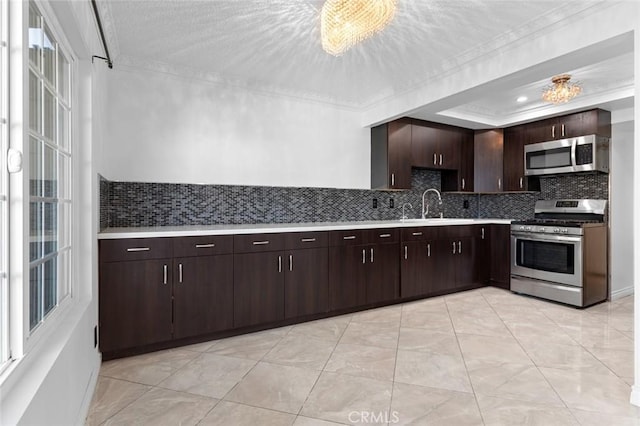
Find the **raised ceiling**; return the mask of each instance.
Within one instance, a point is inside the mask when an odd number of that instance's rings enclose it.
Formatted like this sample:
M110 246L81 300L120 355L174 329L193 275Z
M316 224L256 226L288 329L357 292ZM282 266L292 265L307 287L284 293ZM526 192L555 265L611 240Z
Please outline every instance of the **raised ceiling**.
M102 0L98 3L116 68L120 64L156 69L217 82L233 84L284 95L316 100L354 109L368 108L385 99L408 92L435 77L515 41L597 6L603 2L584 1L554 2L547 0L522 1L480 0L398 0L397 16L384 31L336 58L322 51L320 42L319 11L323 2L318 0L160 0L142 1ZM440 108L430 105L407 113L415 117L475 127L507 124L550 112L539 100L541 89L548 82L550 67L542 67L536 72L523 72L520 78L505 79L486 88L479 88L456 98L455 104ZM576 61L580 66L565 68L561 72L572 72L585 86L585 99L592 98L592 105L625 106L629 99L619 92L633 83L633 58L625 46L614 51L603 49L599 56L590 51L590 62ZM516 104L515 98L523 94L529 97L528 103ZM617 91L617 95L603 96Z

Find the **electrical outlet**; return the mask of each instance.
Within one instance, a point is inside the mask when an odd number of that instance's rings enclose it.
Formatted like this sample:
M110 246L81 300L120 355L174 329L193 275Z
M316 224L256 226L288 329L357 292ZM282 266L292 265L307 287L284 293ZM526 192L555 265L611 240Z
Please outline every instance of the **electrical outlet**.
M464 209L468 209L469 207L469 200L464 200L463 203L463 207Z
M389 208L394 208L394 200L395 199L391 198L389 200Z
M373 207L375 210L378 206L378 202L377 198L373 198Z

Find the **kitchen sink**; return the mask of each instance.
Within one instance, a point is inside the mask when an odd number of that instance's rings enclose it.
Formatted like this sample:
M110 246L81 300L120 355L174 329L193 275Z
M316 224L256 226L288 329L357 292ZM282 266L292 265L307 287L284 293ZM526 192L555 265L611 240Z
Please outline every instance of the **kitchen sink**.
M408 219L400 220L401 222L406 223L419 225L440 224L438 225L457 224L470 224L474 223L473 219L455 218L427 218L425 219Z

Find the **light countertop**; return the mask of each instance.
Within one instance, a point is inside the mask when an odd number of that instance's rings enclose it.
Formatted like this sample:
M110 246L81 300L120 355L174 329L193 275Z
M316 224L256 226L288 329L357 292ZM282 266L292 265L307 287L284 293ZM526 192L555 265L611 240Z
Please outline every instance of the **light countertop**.
M175 237L242 234L304 232L360 229L393 228L429 226L441 226L487 224L510 224L512 219L470 219L450 218L436 219L416 219L380 221L321 222L305 223L246 224L195 226L165 226L108 228L98 233L98 239L150 238L163 237Z

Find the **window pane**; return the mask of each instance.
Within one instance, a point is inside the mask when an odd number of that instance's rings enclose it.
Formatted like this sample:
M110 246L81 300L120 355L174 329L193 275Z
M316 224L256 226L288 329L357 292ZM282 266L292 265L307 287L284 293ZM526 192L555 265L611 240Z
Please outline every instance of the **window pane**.
M70 284L71 280L70 267L70 250L65 251L60 253L58 263L59 272L58 277L58 301L62 300L69 295Z
M63 249L71 245L71 203L59 203L58 230L58 239L59 249Z
M30 71L29 76L29 126L31 130L39 133L41 132L42 102L41 83L36 75Z
M57 142L60 147L65 150L69 150L69 137L70 139L69 130L69 114L65 107L58 103L58 140Z
M57 304L57 283L58 279L57 270L57 265L58 259L54 258L44 263L44 290L43 288L44 296L44 310L43 315L48 314Z
M58 50L58 92L61 98L68 102L69 100L69 75L70 75L68 62L60 50Z
M43 160L44 164L42 185L43 187L43 196L46 197L53 198L57 197L58 189L57 190L58 180L58 172L57 153L54 149L47 145L44 145L44 156Z
M31 262L40 258L43 256L43 243L44 239L43 216L44 204L37 202L30 202L30 234L29 261Z
M29 308L30 330L32 330L39 323L42 316L42 265L39 265L30 269L30 299Z
M42 142L30 136L29 147L29 156L30 196L37 196L41 197L43 193L42 188L42 150Z
M40 68L41 47L43 44L43 34L41 28L41 18L38 12L34 8L32 4L29 10L29 59L36 69Z
M56 126L57 120L56 116L57 104L56 100L52 93L48 89L44 88L44 135L51 140L56 141Z
M55 87L56 83L56 58L57 54L56 49L56 44L51 34L49 29L45 26L43 33L43 73L46 79Z
M44 210L43 214L44 218L44 231L43 235L44 239L44 249L43 256L56 252L58 248L58 207L58 203L44 203Z
M59 154L59 161L58 165L59 169L58 192L58 198L66 200L71 200L71 193L70 186L71 188L70 171L70 159L64 154Z

